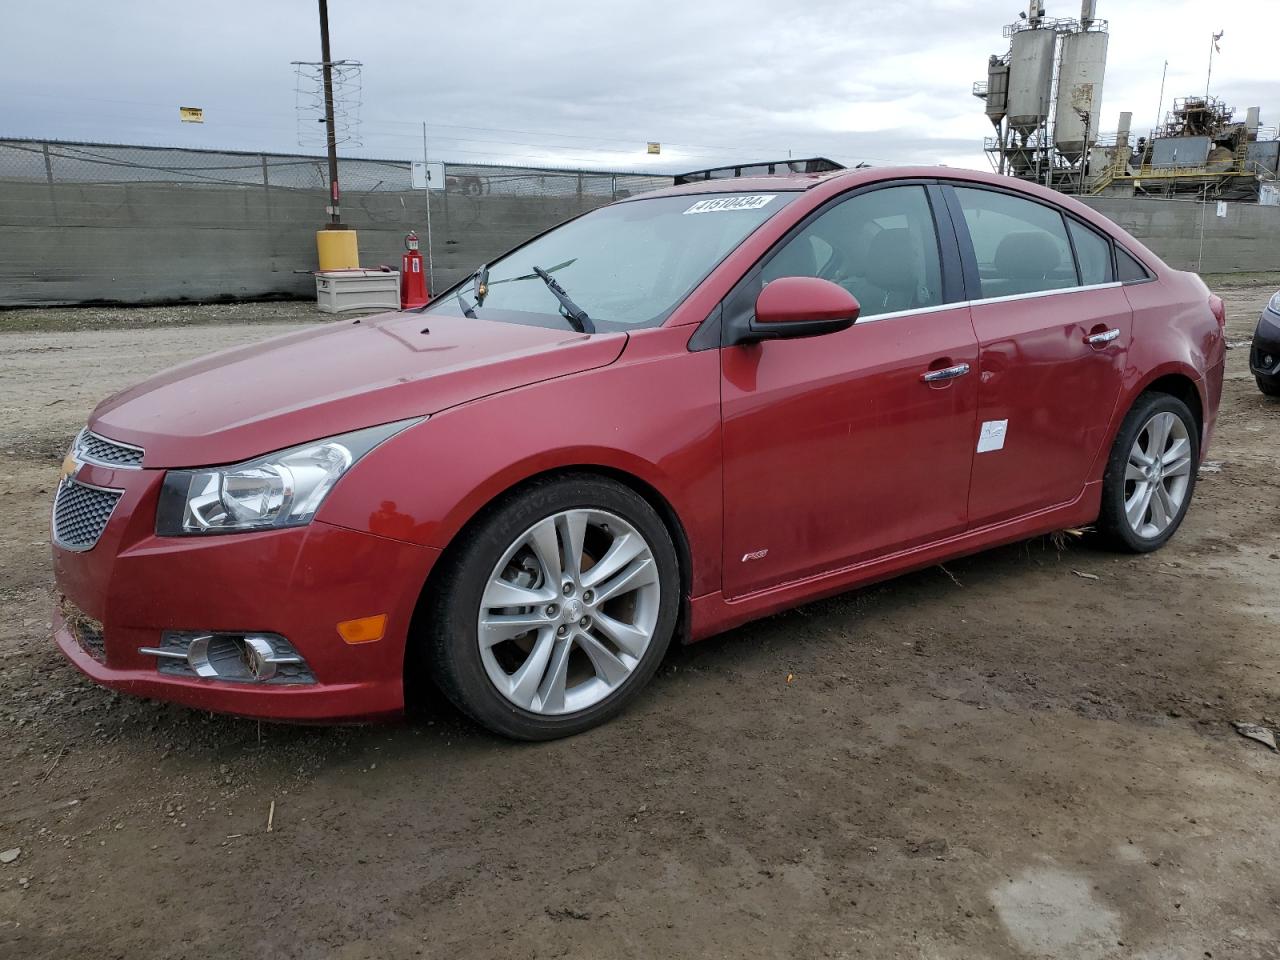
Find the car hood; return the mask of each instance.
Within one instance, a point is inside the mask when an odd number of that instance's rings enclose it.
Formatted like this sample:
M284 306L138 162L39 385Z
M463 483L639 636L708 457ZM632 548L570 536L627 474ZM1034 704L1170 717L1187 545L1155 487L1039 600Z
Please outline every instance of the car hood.
M166 371L101 403L90 418L90 428L103 436L145 448L144 467L187 467L236 462L306 441L375 425L429 414L490 395L612 363L619 357L628 337L623 333L587 335L566 330L430 315L395 313L312 326L269 340L216 353Z

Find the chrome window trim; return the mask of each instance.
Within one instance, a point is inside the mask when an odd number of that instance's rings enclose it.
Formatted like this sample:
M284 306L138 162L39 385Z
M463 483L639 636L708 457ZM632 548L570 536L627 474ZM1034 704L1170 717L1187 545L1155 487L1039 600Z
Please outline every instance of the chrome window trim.
M1122 281L1112 281L1107 283L1053 289L999 297L959 301L908 310L896 311L859 318L855 323L855 327L883 320L934 313L952 309L976 307L991 304L1011 302L1096 290L1126 286Z
M144 448L112 439L96 433L85 427L78 433L74 446L74 455L76 459L82 462L110 469L121 470L143 470L142 464L121 464L102 460L82 452L82 440L88 437L92 437L105 444L137 452L142 457L146 457Z
M106 487L85 482L69 476L60 479L50 511L50 537L52 542L60 548L68 552L88 552L97 545L114 515L114 511L125 491L120 489ZM58 501L64 486L71 485L86 488L113 495L115 499L103 523L102 530L92 544L85 546L71 545L61 540L57 534L56 514Z

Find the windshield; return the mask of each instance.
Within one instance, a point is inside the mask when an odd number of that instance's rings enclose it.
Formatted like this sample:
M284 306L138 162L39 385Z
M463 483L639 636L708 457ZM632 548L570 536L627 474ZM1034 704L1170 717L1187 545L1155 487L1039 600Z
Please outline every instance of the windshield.
M541 326L619 331L659 325L734 247L795 197L794 193L762 194L725 193L663 197L630 201L600 208L555 229L505 257L487 265L487 273L469 278L427 307L427 312ZM537 271L544 271L587 319L585 326Z

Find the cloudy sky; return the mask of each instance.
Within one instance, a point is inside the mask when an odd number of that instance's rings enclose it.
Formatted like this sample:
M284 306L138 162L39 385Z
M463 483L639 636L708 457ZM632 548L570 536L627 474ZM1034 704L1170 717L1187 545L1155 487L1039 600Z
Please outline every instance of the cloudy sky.
M1015 19L1025 0L985 3L968 0L815 0L794 4L769 0L651 0L641 3L489 0L471 4L392 0L329 0L334 57L364 62L359 146L348 152L371 157L420 158L423 121L427 122L432 159L673 171L757 159L824 154L845 162L925 162L987 168L981 140L991 132L970 84L984 78L987 55L1006 49L1001 26ZM297 148L299 124L292 61L320 59L316 7L312 0L220 0L215 4L177 4L155 0L27 0L6 5L0 76L0 135L289 151ZM1143 133L1156 119L1162 67L1170 61L1165 99L1204 91L1210 33L1225 30L1211 90L1239 109L1260 104L1265 127L1280 123L1280 83L1272 25L1280 21L1280 0L1231 5L1200 0L1098 0L1098 15L1112 24L1101 128L1112 132L1120 109L1133 110L1135 129ZM180 104L204 108L203 126L178 123ZM1078 16L1077 3L1047 0L1049 16ZM644 153L650 139L663 143L660 157Z

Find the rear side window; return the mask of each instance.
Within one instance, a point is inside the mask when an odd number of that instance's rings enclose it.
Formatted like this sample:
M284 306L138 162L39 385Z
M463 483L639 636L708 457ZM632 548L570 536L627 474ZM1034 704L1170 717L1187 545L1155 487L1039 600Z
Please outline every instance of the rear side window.
M1117 246L1116 251L1117 279L1122 282L1132 282L1150 279L1152 275L1135 258L1122 248Z
M1074 220L1068 219L1068 224L1077 257L1082 284L1087 286L1112 282L1111 243L1089 228Z
M943 303L939 246L931 210L924 187L912 185L880 189L850 197L825 211L785 243L761 270L764 283L784 276L809 276L827 279L845 288L858 299L863 317L935 306Z
M1075 287L1079 282L1062 214L1048 206L1009 195L981 189L955 187L973 245L980 277L982 298L993 298Z

